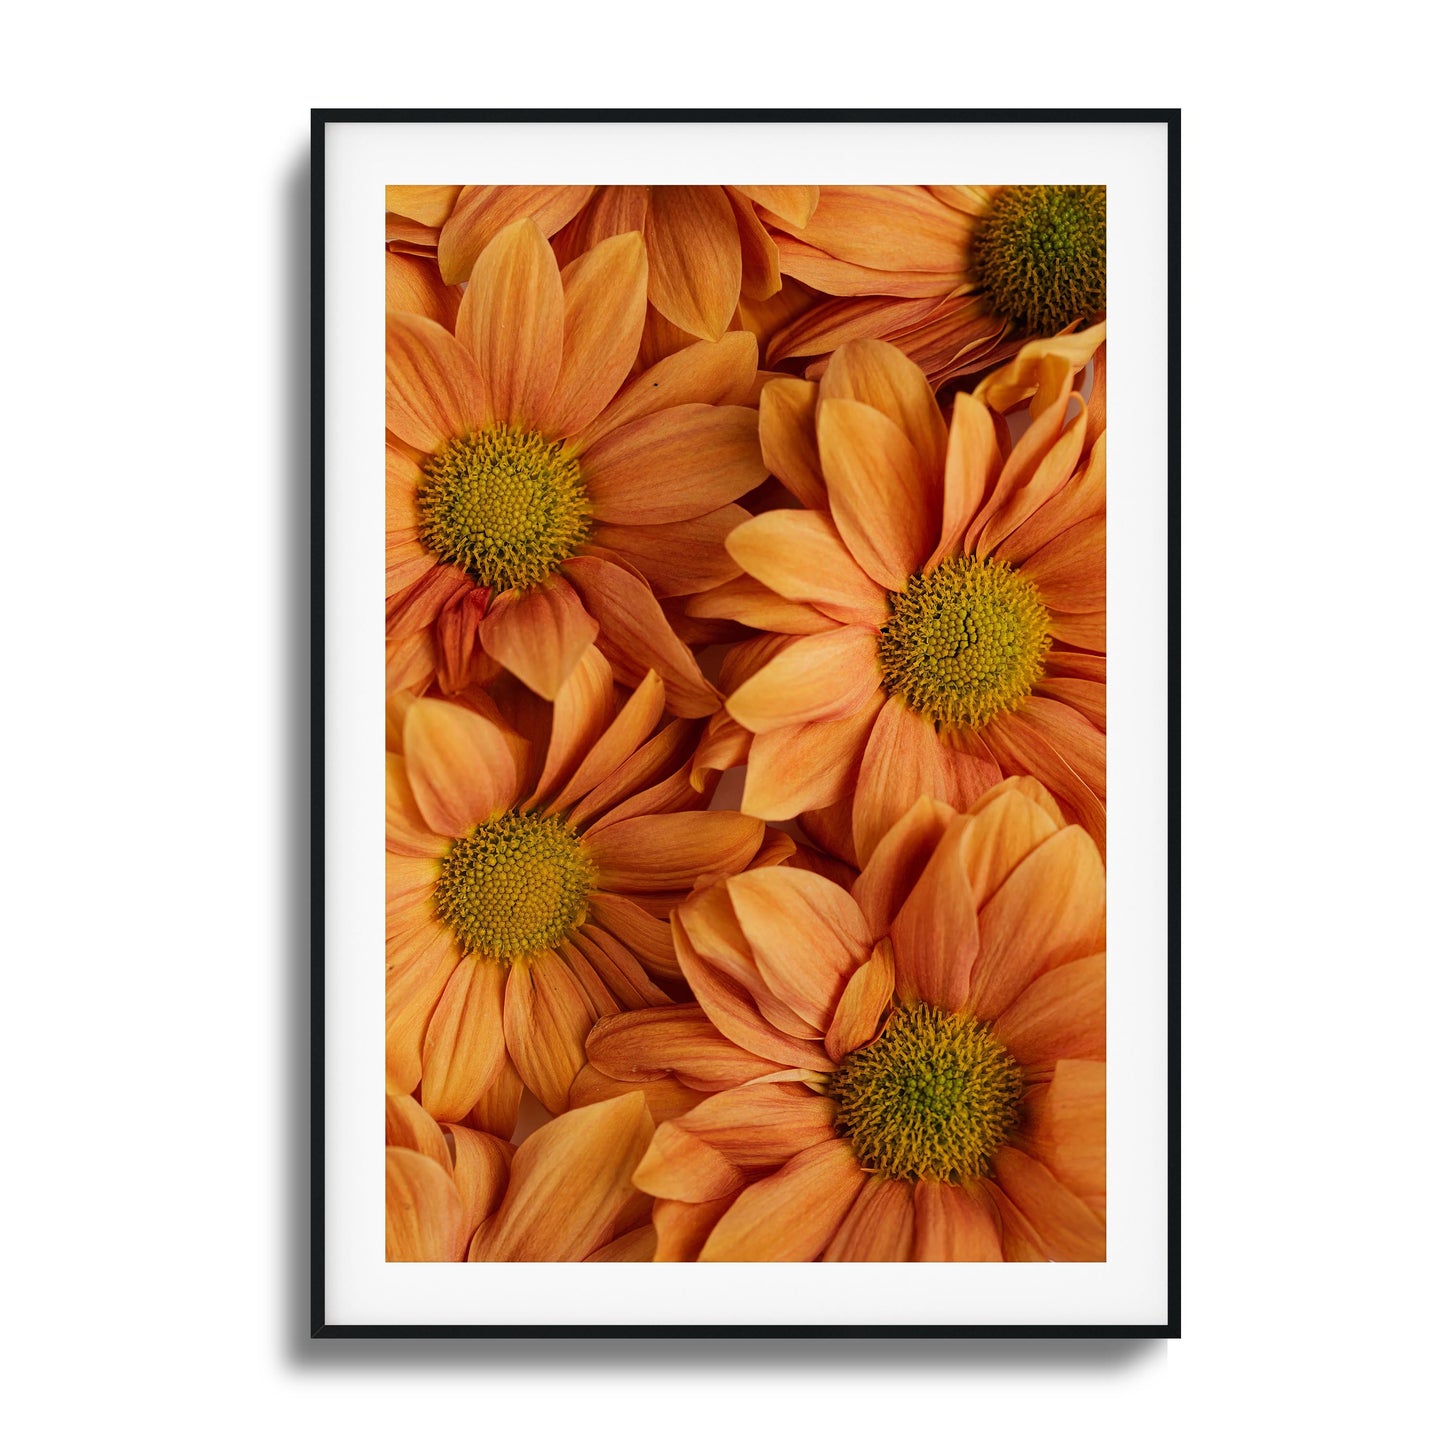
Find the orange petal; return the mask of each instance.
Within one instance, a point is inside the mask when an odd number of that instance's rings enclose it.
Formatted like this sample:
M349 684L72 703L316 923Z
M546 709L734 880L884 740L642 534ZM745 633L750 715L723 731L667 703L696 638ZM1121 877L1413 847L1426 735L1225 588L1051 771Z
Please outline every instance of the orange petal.
M761 450L768 468L805 507L822 512L829 505L817 443L815 417L819 387L816 383L790 377L773 379L763 386L759 403L759 429Z
M447 980L458 963L461 951L449 929L438 923L431 923L408 943L408 956L389 967L386 980L386 1076L388 1093L410 1094L417 1086L422 1074L422 1043L429 1020Z
M1106 1258L1104 1220L1057 1180L1043 1164L1019 1150L1005 1145L997 1151L992 1161L998 1185L1031 1227L1045 1253L1053 1260L1072 1262L1101 1262Z
M1003 464L991 414L969 393L960 392L955 395L946 454L940 540L929 561L930 565L957 554L990 486L996 479Z
M440 1121L456 1121L465 1117L500 1070L506 1051L502 1022L506 971L500 964L465 957L453 972L429 1021L422 1052L421 1103L428 1113Z
M409 1096L388 1094L386 1099L385 1122L385 1139L388 1146L413 1150L433 1160L449 1172L453 1165L441 1129L421 1105Z
M609 1242L587 1255L584 1263L635 1263L652 1262L657 1244L657 1233L649 1222L618 1235Z
M515 801L518 783L514 750L500 727L464 706L435 699L419 699L409 711L405 722L404 741L408 777L421 815L434 831L456 839L464 835L471 827Z
M793 226L804 229L819 203L819 186L734 186L732 188Z
M557 790L563 781L569 779L608 727L613 714L613 682L611 668L595 647L588 647L557 691L553 701L551 727L542 772L535 791L534 802L544 801ZM659 685L657 692L660 704L661 690Z
M950 771L943 755L944 749L931 722L910 710L900 695L894 695L882 707L863 756L853 811L853 835L859 859L865 866L878 842L919 797L931 797L943 801L951 801Z
M565 963L553 953L545 952L524 963L514 963L508 973L503 1022L508 1051L523 1082L551 1113L560 1114L566 1109L569 1090L585 1059L584 1041L595 1019L582 992Z
M1068 827L1051 837L1027 856L979 911L980 948L974 964L971 989L971 1010L983 1019L996 1019L1036 978L1054 968L1097 952L1104 925L1104 867L1096 847L1082 828Z
M408 312L428 318L450 332L454 327L461 294L457 289L443 285L435 263L424 258L388 252L386 258L386 307L388 311Z
M840 627L792 643L737 689L727 701L727 711L744 726L756 732L813 721L851 716L863 707L882 683L882 672L878 658L877 633L863 626Z
M583 954L615 1003L625 1009L638 1009L668 1003L668 996L651 981L628 945L594 921L581 926L575 935L573 950L568 956L576 969L575 953ZM595 912L589 899L589 912L595 917Z
M636 1093L571 1111L547 1124L520 1146L512 1163L509 1187L498 1210L478 1231L469 1254L472 1260L541 1262L580 1260L609 1241L618 1217L632 1200L631 1176L649 1144L653 1129L642 1097Z
M610 824L587 836L586 845L597 868L597 887L628 892L653 892L692 888L701 875L719 872L735 872L747 866L762 841L763 824L758 820L736 813L718 811L637 817Z
M569 1094L569 1107L574 1109L636 1091L642 1094L654 1123L660 1123L688 1112L709 1095L684 1085L673 1076L637 1083L622 1083L588 1064L580 1071Z
M914 1187L915 1234L913 1258L919 1262L1001 1262L1002 1256L999 1227L985 1191L947 1184L919 1181Z
M574 806L569 818L573 827L592 833L626 818L695 809L700 801L689 780L690 753L697 735L696 723L680 720L670 723L625 760Z
M884 934L921 875L954 815L950 807L934 798L924 796L918 798L878 842L852 891L874 937Z
M728 405L748 402L757 371L757 341L749 332L731 332L716 342L698 342L662 359L639 375L576 441L582 451L611 430L678 405L693 403Z
M934 272L942 277L962 279L966 240L971 230L970 222L920 186L821 186L817 205L805 227L787 227L801 231L816 248L844 260L883 271ZM936 283L941 293L951 288Z
M437 248L437 259L444 280L450 284L468 281L476 261L487 244L509 224L521 217L532 217L546 236L554 234L577 214L593 193L593 186L525 186L497 185L463 187L441 232Z
M966 817L952 820L889 930L894 946L898 993L905 1003L926 1002L948 1013L961 1012L968 997L971 972L979 944L979 922L966 868L968 839Z
M510 1060L505 1060L503 1067L492 1084L483 1094L468 1116L467 1125L501 1139L510 1139L516 1131L523 1087L522 1082Z
M738 303L742 274L741 252L736 220L725 192L718 186L653 186L645 231L648 256L648 295L654 307L685 332L715 341L726 331Z
M937 401L923 371L896 348L876 339L849 342L837 349L820 379L819 402L837 398L865 403L893 421L916 449L929 493L934 493L942 479L948 435Z
M861 708L850 717L774 729L756 735L746 756L748 767L744 781L743 811L761 818L786 819L808 810L821 808L850 795L855 789L864 751L885 695L877 688Z
M613 430L590 447L581 461L594 515L603 522L642 525L666 523L697 517L734 500L760 483L766 475L757 438L757 412L750 407L691 404L677 406Z
M634 1177L636 1186L654 1195L694 1203L731 1195L742 1189L747 1182L746 1175L711 1144L689 1131L679 1128L675 1122L660 1124Z
M460 1260L464 1249L462 1203L450 1173L438 1163L408 1149L388 1148L386 1152L386 1257L387 1261L440 1262Z
M431 320L405 313L389 313L387 320L386 361L386 426L404 441L428 453L437 451L453 438L464 436L491 419L481 382L471 359L451 334Z
M599 556L582 555L568 561L563 570L581 596L588 611L602 626L597 645L622 679L635 686L647 669L655 670L665 684L669 707L680 717L707 716L717 709L719 699L715 689L703 678L693 655L674 634L655 597L642 579L619 564Z
M407 779L405 760L399 754L389 753L386 758L386 838L388 851L418 858L439 858L446 851L447 839L430 830L420 812Z
M812 635L834 630L836 622L810 607L786 601L762 583L748 577L739 577L688 600L687 615L702 618L726 618L763 631L787 635Z
M492 420L534 430L545 413L559 374L562 353L564 304L562 284L555 257L536 223L525 218L509 225L486 247L475 264L458 314L458 335L476 361Z
M823 877L791 868L768 868L745 873L728 880L728 896L762 977L773 995L821 1033L827 1029L851 971L869 954L872 941L861 913L849 894Z
M552 810L569 807L615 771L650 735L662 715L664 700L663 685L655 673L648 673L640 684L579 762L575 763L571 776L554 798Z
M910 1183L874 1175L868 1177L823 1255L824 1262L908 1262L912 1254L915 1229L912 1197L913 1187Z
M660 1200L654 1205L654 1225L659 1239L655 1259L659 1262L695 1262L713 1227L735 1201L731 1195L697 1204L688 1204L680 1201Z
M1069 808L1070 816L1086 827L1101 849L1105 846L1106 820L1104 801L1105 736L1068 706L1043 697L1031 697L1018 713L997 715L987 727L988 747L1009 772L1032 774Z
M523 590L512 589L495 596L480 626L481 642L487 652L540 696L554 700L596 636L599 628L563 575L552 576L540 585Z
M930 505L931 486L914 445L893 420L864 403L844 399L820 400L817 423L819 450L834 522L852 554L872 578L888 591L900 591L932 550L940 526L936 508Z
M1025 1122L1020 1132L1020 1145L1049 1169L1064 1187L1076 1194L1097 1213L1103 1214L1106 1183L1106 1072L1104 1062L1064 1059L1057 1064L1052 1081L1028 1101Z
M825 1041L829 1056L836 1061L873 1041L879 1033L884 1015L892 1001L895 988L895 968L893 947L886 937L875 946L868 960L851 975L829 1025Z
M890 616L886 593L858 566L836 529L822 512L779 510L745 521L727 538L727 549L745 571L789 600L806 603L845 624L862 624L878 630Z
M1038 588L1045 604L1051 612L1088 613L1104 611L1106 598L1105 572L1106 522L1101 516L1078 522L1031 556L1021 570Z
M666 921L655 917L630 898L605 892L595 892L589 898L589 914L596 922L619 940L651 971L663 977L676 978L680 976L670 928Z
M409 218L429 227L441 227L450 215L462 188L458 186L427 185L423 186L389 186L385 188L386 210Z
M550 408L543 429L550 436L573 437L595 419L623 385L636 358L646 311L647 262L641 234L635 231L605 239L565 269L562 278L564 299L562 359Z
M646 578L658 598L695 594L738 576L741 570L725 547L726 538L750 517L742 507L729 504L696 517L656 526L627 526L599 525L593 528L593 540L635 567Z
M775 1062L761 1058L723 1036L699 1005L663 1005L630 1011L601 1019L589 1033L586 1046L589 1063L606 1075L623 1083L645 1083L659 1080L676 1073L689 1087L709 1091L733 1087L775 1071Z
M995 1021L993 1027L1016 1060L1023 1065L1052 1065L1060 1059L1103 1060L1105 1049L1105 955L1098 954L1057 967L1031 983Z
M482 1221L494 1212L504 1194L508 1182L513 1151L510 1145L489 1134L449 1124L446 1129L455 1151L453 1177L463 1205L463 1237L469 1241Z
M833 1140L820 1143L798 1154L777 1173L745 1190L713 1230L699 1257L703 1260L763 1262L810 1261L818 1258L832 1240L866 1180L848 1142Z

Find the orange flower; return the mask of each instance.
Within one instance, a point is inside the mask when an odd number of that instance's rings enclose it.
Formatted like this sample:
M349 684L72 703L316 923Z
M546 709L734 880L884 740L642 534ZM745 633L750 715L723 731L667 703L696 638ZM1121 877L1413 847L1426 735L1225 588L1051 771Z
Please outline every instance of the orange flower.
M696 592L738 571L721 546L726 532L747 514L730 503L764 478L754 408L747 406L756 370L756 343L745 332L690 347L623 386L636 355L643 316L647 266L640 234L612 236L561 271L538 226L526 218L506 227L478 257L456 314L455 335L429 316L393 310L387 318L387 620L390 687L426 688L434 678L450 693L510 671L543 697L553 698L593 639L630 684L651 667L664 680L671 709L680 716L702 716L716 709L718 697L666 620L656 598Z
M933 385L989 369L1013 354L1027 341L1102 318L1105 308L1105 189L1101 186L903 186L895 187L823 187L814 214L802 226L786 218L773 221L783 272L831 296L775 335L767 353L769 365L789 357L817 358L807 373L813 376L836 348L855 339L883 339L897 346L923 369Z
M1088 407L1069 417L1076 375L1103 340L1101 328L1030 346L971 395L956 396L948 428L922 373L893 348L879 342L851 342L837 352L819 383L787 378L766 385L761 404L761 440L770 468L804 506L755 516L730 534L726 546L748 575L688 604L695 615L733 618L772 634L736 650L725 719L715 719L699 752L699 769L737 765L746 749L745 811L769 820L846 807L846 827L815 835L848 861L866 862L875 844L918 796L933 795L962 808L1007 774L1034 774L1056 793L1068 816L1105 843L1104 388L1097 386ZM1032 421L1012 445L999 413L1032 394Z
M663 685L652 672L620 707L614 701L612 672L597 650L589 647L549 710L516 686L500 703L479 693L462 702L397 695L389 706L387 769L387 1082L390 1093L419 1093L421 1105L438 1120L470 1122L509 1137L514 1125L520 1079L552 1113L561 1112L584 1057L583 1040L599 1016L668 1000L644 969L677 974L665 917L671 904L703 878L731 873L752 861L764 836L762 823L734 812L702 811L689 774L698 725L679 720L662 727Z
M763 221L804 225L817 203L818 187L660 186L462 186L441 222L436 247L442 278L449 283L465 280L484 247L510 222L530 216L550 238L564 265L611 236L639 231L645 240L648 271L647 298L665 320L690 336L717 341L729 328L742 296L760 301L781 289L778 248ZM400 206L431 221L443 213L444 198L439 195L393 197L389 191L388 209ZM395 191L440 191L445 188L391 188Z
M659 1260L1103 1260L1105 1245L1105 1045L1104 870L1098 851L1082 828L1066 824L1046 789L1030 779L1010 778L961 814L929 798L919 798L882 840L850 892L802 868L764 868L698 890L678 908L673 924L680 962L701 1006L648 1009L602 1021L588 1040L591 1065L614 1080L674 1078L712 1097L660 1126L633 1180L654 1197Z
M652 1126L638 1098L618 1100L579 1110L544 1125L518 1148L484 1132L436 1122L409 1096L387 1096L386 1258L393 1261L644 1261L652 1259L656 1237L649 1220L651 1201L631 1184L631 1176L652 1137Z

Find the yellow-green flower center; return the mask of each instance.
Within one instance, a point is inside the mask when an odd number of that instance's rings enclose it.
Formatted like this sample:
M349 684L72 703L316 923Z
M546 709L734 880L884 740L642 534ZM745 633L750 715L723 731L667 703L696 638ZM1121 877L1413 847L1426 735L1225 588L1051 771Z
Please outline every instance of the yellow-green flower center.
M1106 194L1104 186L1007 186L993 198L989 214L976 230L972 243L973 266L980 286L997 311L1027 331L1050 335L1075 320L1091 321L1105 311L1106 279Z
M463 567L478 583L499 590L531 587L543 581L578 550L587 538L590 503L576 458L567 454L561 442L550 442L538 433L507 426L492 426L467 437L452 440L421 465L425 480L416 494L421 543L442 560Z
M861 1164L894 1179L956 1182L986 1173L992 1156L1017 1124L1024 1079L1020 1067L984 1024L923 1003L895 1012L875 1043L846 1056L832 1077L830 1092L837 1103L836 1128L850 1139Z
M575 832L558 818L511 810L473 828L466 837L456 840L444 858L435 894L435 911L466 949L497 960L523 956L558 945L586 916L588 894L596 878L592 864Z
M1050 644L1050 618L1033 583L1000 560L963 557L944 561L933 571L912 576L904 590L891 596L892 617L880 630L879 653L886 690L901 695L912 709L940 725L982 727L998 713L1015 709L1043 674L1043 663Z

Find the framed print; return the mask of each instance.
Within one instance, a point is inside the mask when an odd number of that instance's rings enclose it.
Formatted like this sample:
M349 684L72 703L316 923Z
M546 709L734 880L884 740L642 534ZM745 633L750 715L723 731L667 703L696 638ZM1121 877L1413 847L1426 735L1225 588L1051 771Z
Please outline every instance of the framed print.
M1177 529L1178 521L1178 112L316 112L313 117L315 844L313 998L313 1335L320 1336L754 1335L1167 1336L1178 1335Z

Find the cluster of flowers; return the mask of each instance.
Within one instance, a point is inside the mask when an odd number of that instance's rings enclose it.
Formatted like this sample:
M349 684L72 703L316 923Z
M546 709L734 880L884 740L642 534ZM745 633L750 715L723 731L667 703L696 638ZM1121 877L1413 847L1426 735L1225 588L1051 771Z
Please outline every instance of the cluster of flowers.
M1102 1260L1105 1252L1105 502L1104 193L1101 187L423 187L390 187L387 199L386 784L387 790L386 1257L443 1261ZM716 806L720 780L742 769L736 809Z

